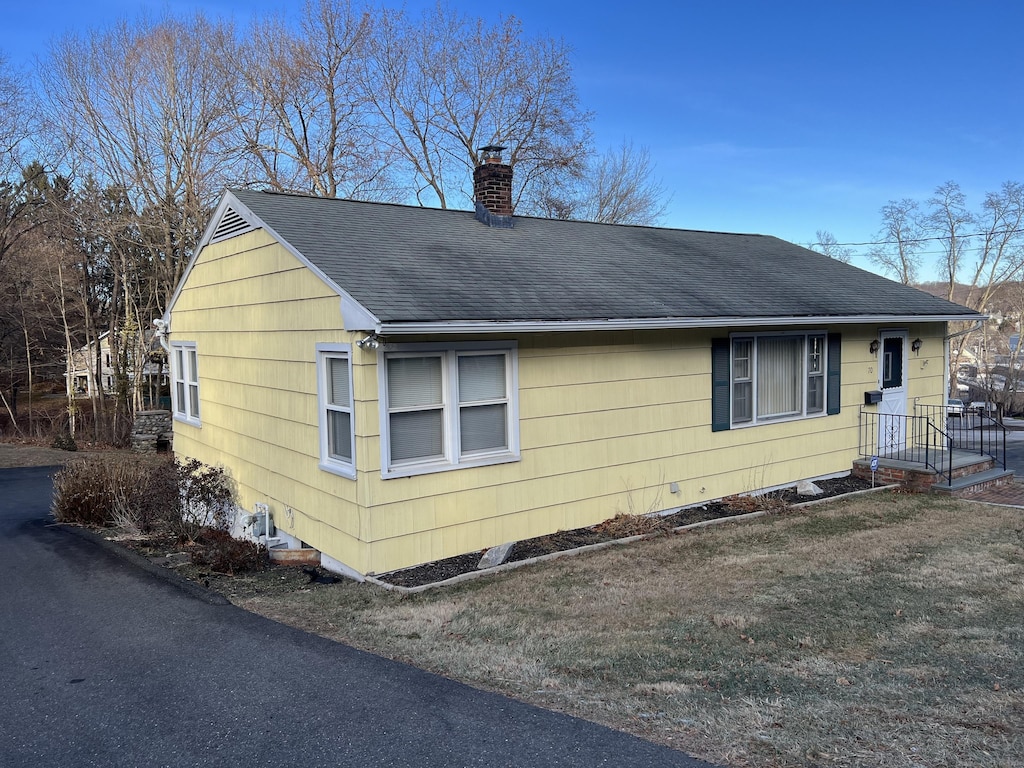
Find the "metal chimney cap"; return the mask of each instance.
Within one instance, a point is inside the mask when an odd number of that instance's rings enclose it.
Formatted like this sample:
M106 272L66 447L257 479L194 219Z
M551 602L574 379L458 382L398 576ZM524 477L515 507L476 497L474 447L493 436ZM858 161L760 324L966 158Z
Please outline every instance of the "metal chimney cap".
M483 161L489 163L501 163L501 153L507 148L503 146L493 145L488 145L477 149L483 153Z

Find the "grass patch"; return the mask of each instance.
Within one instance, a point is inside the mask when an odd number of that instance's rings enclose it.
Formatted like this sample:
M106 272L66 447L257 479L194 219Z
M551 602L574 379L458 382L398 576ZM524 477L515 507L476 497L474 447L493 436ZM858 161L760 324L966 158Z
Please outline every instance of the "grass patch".
M267 616L486 688L623 729L726 766L1019 766L1024 734L1024 511L906 494L875 494L737 525L708 528L540 564L456 587L405 597L354 582L305 592L233 597L238 602Z

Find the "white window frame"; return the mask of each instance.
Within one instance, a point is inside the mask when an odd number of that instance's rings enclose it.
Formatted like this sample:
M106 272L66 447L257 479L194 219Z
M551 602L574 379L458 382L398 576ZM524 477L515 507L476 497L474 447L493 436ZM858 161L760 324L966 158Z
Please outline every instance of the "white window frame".
M518 361L516 342L464 342L443 344L388 344L386 348L379 349L377 362L380 399L381 469L384 479L410 476L520 461L518 389ZM391 456L390 418L391 411L388 400L387 362L391 357L440 356L442 363L442 404L443 456L434 458L393 462ZM506 447L500 449L461 454L460 445L460 411L465 405L459 403L458 380L458 361L460 357L473 354L490 355L502 354L505 358L505 398L499 402L506 404ZM486 401L475 405L488 405Z
M319 443L320 459L319 466L322 470L351 479L356 478L356 452L352 357L351 344L316 344L317 362ZM328 418L329 409L349 413L351 460L347 461L340 457L332 456L330 452ZM347 404L331 404L329 394L331 390L329 377L330 371L329 361L333 359L344 359L347 364L349 399Z
M201 413L200 408L197 346L195 342L187 341L175 341L170 343L171 351L171 387L173 416L175 420L197 426L201 426ZM178 384L182 385L183 398L178 395ZM184 362L184 367L178 363L179 352Z
M822 329L796 332L737 333L730 336L730 427L733 429L827 416L828 408L828 333ZM798 412L772 416L758 416L758 368L759 340L771 338L798 338L802 340L801 347L799 379L802 384L800 391L800 408ZM738 421L734 412L736 383L742 383L750 386L750 419ZM746 366L750 376L737 378L736 352L737 343L751 341L749 359ZM809 382L812 377L820 380L822 389L820 410L808 411ZM819 371L809 371L809 341L813 338L820 339Z

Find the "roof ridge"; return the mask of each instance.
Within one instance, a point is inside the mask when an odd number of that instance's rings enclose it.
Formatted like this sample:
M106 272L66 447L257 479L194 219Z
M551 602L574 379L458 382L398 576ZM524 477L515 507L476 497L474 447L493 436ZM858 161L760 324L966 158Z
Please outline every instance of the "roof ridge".
M342 197L328 197L305 192L298 192L279 190L254 189L243 187L230 187L226 189L233 194L241 192L281 197L389 207L414 210L444 212L451 214L457 213L475 215L473 210L454 208L442 208L391 201L362 200ZM720 230L698 229L663 225L601 222L582 219L562 219L526 214L514 213L512 218L558 224L579 224L606 227L640 229L647 229L657 231L686 232L704 234L746 237L774 238L777 236L751 232L731 232Z

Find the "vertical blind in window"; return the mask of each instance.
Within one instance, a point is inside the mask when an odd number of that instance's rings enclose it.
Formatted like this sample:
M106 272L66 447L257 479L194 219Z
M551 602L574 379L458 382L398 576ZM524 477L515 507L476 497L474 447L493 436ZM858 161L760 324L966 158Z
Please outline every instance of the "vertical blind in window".
M801 412L801 382L803 337L765 337L758 339L758 356L757 360L758 386L757 400L759 417L766 418L797 414Z

